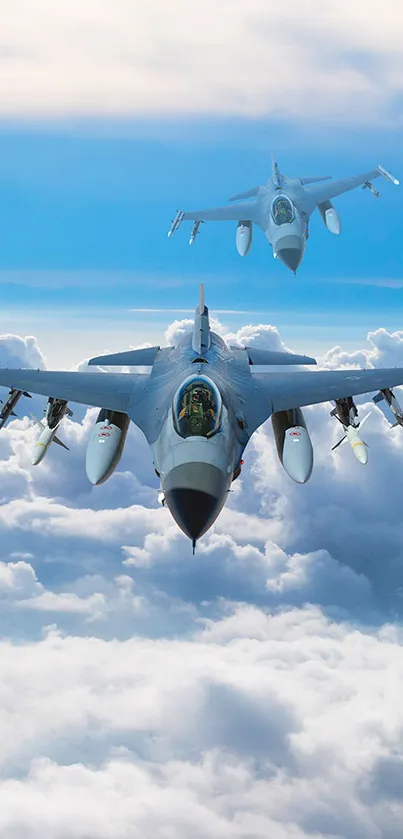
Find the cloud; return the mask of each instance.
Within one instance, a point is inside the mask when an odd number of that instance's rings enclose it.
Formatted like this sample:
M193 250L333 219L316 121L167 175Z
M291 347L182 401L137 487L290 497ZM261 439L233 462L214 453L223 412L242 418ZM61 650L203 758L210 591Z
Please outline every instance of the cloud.
M74 115L133 116L234 115L282 118L377 122L387 119L402 90L402 55L398 27L400 8L398 0L386 0L381 9L358 0L353 4L345 0L332 7L307 0L290 0L285 7L263 0L222 2L219 6L211 0L199 7L180 0L169 5L153 0L134 12L131 0L118 0L112 6L104 0L74 0L62 8L47 0L38 0L34 7L17 0L3 8L1 46L0 111L7 116L53 117Z
M84 454L97 409L63 422L61 433L71 452L52 447L40 467L31 466L29 454L36 431L27 418L12 421L0 434L1 486L0 521L0 658L2 662L0 832L6 839L119 839L125 836L167 838L167 828L176 839L219 837L301 839L332 837L396 839L400 834L403 812L400 792L403 720L398 696L402 678L401 491L403 440L400 428L392 431L375 405L365 433L370 445L368 466L363 470L348 449L330 453L338 431L326 404L304 410L315 451L315 469L307 486L293 484L279 465L269 422L259 430L246 450L244 468L214 528L200 541L195 555L166 510L156 504L158 486L145 437L131 427L121 464L106 485L92 488L85 476ZM361 352L371 365L399 363L401 335L377 329ZM240 328L234 339L278 349L284 346L275 326ZM177 321L170 334L180 336L187 324ZM354 363L348 353L342 357L346 366Z
M351 626L329 622L317 607L272 614L240 605L226 617L210 623L187 639L159 640L133 638L125 642L61 636L51 628L37 644L1 642L3 698L0 714L2 738L0 797L0 826L4 837L80 837L166 836L167 823L174 836L265 837L303 839L316 836L396 836L403 814L399 789L394 780L386 790L382 770L387 764L390 776L398 771L396 749L403 726L398 694L402 675L401 639L393 629L364 633Z
M361 368L370 368L403 366L403 331L390 332L383 327L376 330L368 332L367 337L370 347L365 349L350 353L342 350L340 346L334 347L326 352L320 359L321 366L331 369L356 367Z
M226 342L251 347L255 346L273 351L286 351L286 347L279 335L277 327L265 324L259 324L257 325L249 325L242 327L234 333L229 333L225 335Z
M45 357L39 348L35 337L29 336L22 338L16 335L0 335L0 367L23 367L39 369L45 369L46 365Z

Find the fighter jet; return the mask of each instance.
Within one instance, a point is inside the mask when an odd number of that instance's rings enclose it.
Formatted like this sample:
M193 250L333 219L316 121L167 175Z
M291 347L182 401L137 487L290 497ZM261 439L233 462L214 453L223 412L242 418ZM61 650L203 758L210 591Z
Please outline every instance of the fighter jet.
M262 229L273 249L273 256L278 259L295 274L303 259L309 232L309 218L317 207L327 229L333 234L338 235L341 231L341 220L331 200L348 191L360 186L371 191L375 197L379 197L379 193L372 184L373 180L380 176L396 185L400 182L381 165L370 171L340 180L332 180L332 176L299 177L291 178L281 173L277 163L272 156L272 166L271 175L266 184L251 188L230 198L228 205L207 210L178 211L168 233L168 238L178 229L184 220L190 220L194 222L189 241L191 246L198 234L201 223L207 221L237 221L236 246L239 256L246 256L251 247L253 223Z
M287 365L316 365L315 359L308 356L226 344L211 328L202 287L192 332L184 336L176 347L153 347L93 357L88 364L109 368L115 366L148 366L148 373L82 372L53 372L23 369L0 369L0 385L53 397L52 405L57 405L57 418L66 412L67 401L102 407L88 445L86 464L88 479L97 485L111 475L120 458L130 420L142 430L151 448L155 470L160 480L159 496L181 529L194 543L209 530L225 504L232 483L241 473L245 448L255 431L271 416L279 460L290 477L299 484L305 483L312 473L313 450L301 407L330 400L336 402L337 416L345 431L352 423L357 433L356 411L352 396L380 390L381 397L393 402L392 387L403 384L403 368L331 371L286 370ZM394 400L395 417L403 414ZM282 365L284 371L269 369Z

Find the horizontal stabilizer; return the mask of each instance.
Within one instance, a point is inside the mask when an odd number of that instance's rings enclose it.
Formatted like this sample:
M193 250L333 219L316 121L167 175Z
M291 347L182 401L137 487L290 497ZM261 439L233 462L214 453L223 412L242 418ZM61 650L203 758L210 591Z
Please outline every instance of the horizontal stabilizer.
M316 361L314 358L303 355L295 354L287 352L279 352L256 348L246 347L246 351L248 355L249 363L251 365L316 365Z
M300 181L302 185L306 185L323 182L324 181L332 179L332 176L319 176L315 177L311 177L299 178Z
M56 436L54 436L53 441L54 442L66 450L69 451L69 448Z
M259 186L257 186L238 194L237 194L233 196L228 199L229 202L235 201L252 197L254 197L258 194Z
M125 351L118 353L100 356L90 359L88 363L89 365L112 366L152 366L160 346L150 347L141 349Z

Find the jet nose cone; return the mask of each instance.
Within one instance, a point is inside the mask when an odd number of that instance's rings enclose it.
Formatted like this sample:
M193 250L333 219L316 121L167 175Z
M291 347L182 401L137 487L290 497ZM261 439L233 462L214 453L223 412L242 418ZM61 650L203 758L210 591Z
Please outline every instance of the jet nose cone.
M175 520L183 532L193 541L199 539L211 526L217 517L221 507L220 499L210 495L202 491L189 489L178 489L171 490L165 494L166 503Z
M297 235L287 235L278 240L275 248L278 259L288 268L295 273L301 263L304 253L304 243L302 238Z
M276 252L280 261L288 268L295 273L301 263L302 259L302 251L298 248L284 248Z
M210 464L194 462L177 466L168 473L163 485L166 503L173 517L181 529L194 542L208 531L216 519L225 502L227 491L227 478L218 468Z

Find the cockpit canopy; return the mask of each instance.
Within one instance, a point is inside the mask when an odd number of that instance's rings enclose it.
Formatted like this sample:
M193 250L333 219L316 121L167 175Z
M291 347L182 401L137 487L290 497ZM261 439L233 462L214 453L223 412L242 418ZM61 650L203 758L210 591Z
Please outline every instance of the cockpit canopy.
M192 376L185 380L174 396L173 405L173 415L175 428L178 434L185 438L193 436L210 437L218 431L221 423L222 403L220 394L216 386L209 378L202 376Z
M295 215L294 207L290 199L284 195L280 195L273 200L272 207L272 214L275 224L280 225L293 222Z

